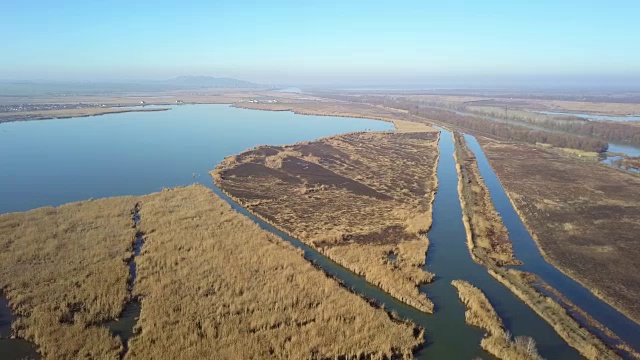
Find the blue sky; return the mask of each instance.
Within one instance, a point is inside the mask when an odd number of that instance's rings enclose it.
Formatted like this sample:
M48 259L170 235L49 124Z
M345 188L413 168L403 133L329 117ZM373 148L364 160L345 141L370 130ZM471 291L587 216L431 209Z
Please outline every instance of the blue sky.
M320 83L402 83L441 77L519 77L554 76L628 79L640 77L640 1L375 1L183 1L52 1L4 0L0 13L0 32L3 36L0 53L0 79L89 80L155 79L184 75L230 76L259 82Z

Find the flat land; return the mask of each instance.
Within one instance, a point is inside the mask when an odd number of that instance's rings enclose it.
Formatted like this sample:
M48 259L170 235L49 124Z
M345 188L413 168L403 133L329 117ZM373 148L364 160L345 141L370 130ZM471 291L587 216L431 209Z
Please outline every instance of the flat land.
M39 120L61 118L70 118L94 116L109 114L133 112L139 112L160 111L171 110L168 108L125 108L92 107L88 108L68 109L43 110L35 111L5 112L0 112L0 123L6 122L19 121Z
M640 113L640 104L634 103L625 103L598 101L599 102L583 101L551 100L543 99L495 97L489 96L423 95L407 95L406 99L428 102L434 104L451 105L484 106L501 107L510 109L555 111L564 112L587 113L609 115L618 115L620 116Z
M500 266L505 265L517 265L522 263L514 259L513 248L508 232L492 202L490 194L480 174L475 156L467 146L461 133L454 132L454 141L456 148L455 154L459 181L459 194L464 216L465 227L467 228L468 242L473 259L483 264L485 260L490 261Z
M397 320L341 286L305 260L300 252L231 209L225 202L203 186L190 186L139 197L122 197L68 204L57 208L47 207L26 212L0 215L0 285L19 319L14 325L14 333L35 343L47 359L97 358L118 360L123 349L120 340L99 324L106 320L117 318L130 296L127 289L128 265L135 233L131 213L138 203L142 219L139 228L145 232L145 243L140 256L136 257L138 276L134 285L134 294L142 298L142 311L137 327L138 334L130 340L127 358L162 359L189 358L327 358L364 356L374 358L393 357L410 358L413 349L422 342L423 332L412 325Z
M620 165L626 168L637 169L635 170L640 170L640 157L630 157L628 158L624 158L619 161Z
M407 125L412 122L411 126L415 126L425 120L410 114L404 110L387 108L383 106L339 101L312 97L312 98L303 97L305 98L287 98L289 99L278 98L278 103L259 103L243 102L235 103L234 106L241 108L272 111L291 111L297 114L327 116L333 116L374 119ZM435 129L425 126L418 131L435 131ZM403 130L399 125L397 130ZM411 129L415 131L419 129Z
M258 359L267 358L329 358L366 356L376 358L396 356L411 357L412 349L421 342L421 335L414 336L414 326L392 320L384 311L370 307L368 302L347 290L305 260L301 252L291 247L279 238L261 229L247 218L231 210L229 205L201 185L187 188L161 192L141 199L141 228L145 235L145 244L138 262L139 277L134 290L143 298L141 316L138 324L141 334L131 340L129 358L157 359L198 358Z
M311 142L285 146L262 146L225 159L212 174L216 183L220 188L250 211L293 236L315 247L335 261L359 274L397 298L425 312L433 312L433 303L418 291L418 285L430 281L434 275L422 270L429 241L424 234L431 226L431 207L436 187L437 140L439 132L420 132L354 133L335 136Z
M634 319L640 322L640 304L637 300L640 293L640 265L637 260L640 254L640 176L599 164L585 162L537 147L522 144L502 143L482 138L478 138L494 170L500 179L515 207L545 255L553 264L588 287L598 295Z
M488 268L490 274L497 280L502 283L553 327L559 335L588 359L614 359L619 358L601 340L578 324L567 312L575 307L569 302L563 303L566 309L551 298L539 292L533 282L541 282L534 275L502 267L504 265L515 265L520 262L513 257L513 249L507 230L493 204L488 190L480 174L475 157L468 148L461 134L454 132L454 136L459 185L458 189L463 212L463 220L467 236L467 242L472 257L475 261ZM469 323L485 328L490 335L481 342L483 348L500 358L536 358L535 345L531 345L531 340L521 339L511 340L509 335L502 328L501 322L480 290L458 280L452 284L458 288L460 297L468 307L467 318ZM585 319L601 330L607 329L592 319L587 314L583 314Z
M0 215L0 286L18 319L13 325L13 333L29 340L37 345L41 354L50 359L92 358L97 359L117 359L122 348L121 342L106 329L96 324L118 317L129 297L127 288L128 270L126 261L131 255L132 242L135 236L131 212L134 208L137 199L132 196L67 204L56 208L46 207L26 212Z

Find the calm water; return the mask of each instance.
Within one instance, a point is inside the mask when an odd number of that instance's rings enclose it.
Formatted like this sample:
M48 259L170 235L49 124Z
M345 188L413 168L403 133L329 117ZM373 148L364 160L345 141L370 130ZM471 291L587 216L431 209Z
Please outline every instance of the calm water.
M289 112L267 112L232 108L226 105L190 105L177 107L165 112L113 114L87 118L7 123L0 125L0 213L26 210L47 205L58 205L72 201L121 195L138 195L158 191L165 187L190 184L197 181L210 186L211 180L208 172L226 156L237 153L259 144L285 144L309 140L338 133L368 129L377 130L394 129L391 123L362 119L296 115Z
M167 112L117 114L90 118L1 124L0 132L0 212L18 211L46 205L57 205L71 201L111 196L145 194L165 187L192 184L195 180L212 187L208 172L227 155L234 154L258 144L283 144L312 139L337 133L367 129L380 130L392 129L392 124L362 119L302 116L286 112L264 112L231 108L225 105L178 106ZM438 169L439 188L434 205L433 229L428 233L431 241L427 269L436 273L436 282L421 287L436 304L436 315L427 315L397 301L360 277L337 265L314 250L250 216L263 227L280 235L304 250L307 257L357 291L427 328L427 343L419 357L465 359L486 355L479 347L482 331L464 324L464 308L449 281L456 279L464 279L483 289L513 335L529 335L536 339L541 354L546 358L578 359L577 353L558 337L551 327L488 275L485 269L471 260L465 241L465 235L457 192L457 178L450 133L444 131L440 143L441 154ZM236 206L237 210L247 215L246 211Z
M500 182L490 165L478 142L473 136L465 135L465 139L469 147L474 153L477 159L480 172L490 192L492 200L496 208L509 232L513 244L516 257L525 263L519 269L537 274L549 284L562 293L576 305L588 313L636 349L640 349L640 325L629 319L609 305L602 301L587 289L574 280L562 273L543 258L536 244L513 207Z
M435 314L428 315L402 303L357 275L335 263L307 245L285 234L257 218L235 203L216 188L213 189L237 211L249 217L264 229L272 232L304 251L305 257L358 293L374 300L388 310L395 311L398 315L426 328L426 345L415 355L419 359L472 359L477 357L492 358L479 347L484 331L466 324L464 317L465 307L458 299L457 290L449 283L455 279L467 280L484 291L504 321L505 325L514 336L527 335L536 339L540 353L548 359L580 359L578 353L561 339L551 327L511 294L509 290L493 280L484 268L472 261L465 243L466 235L462 222L462 213L457 192L457 176L453 154L454 148L450 133L444 130L440 142L440 159L438 165L438 190L434 204L433 225L428 234L430 241L427 262L427 270L436 272L436 279L433 283L422 286L421 291L434 301L436 308Z
M640 121L640 116L618 116L602 115L598 115L582 113L556 112L547 111L541 111L538 113L550 115L573 116L590 120L597 120L616 121L620 122L633 121Z

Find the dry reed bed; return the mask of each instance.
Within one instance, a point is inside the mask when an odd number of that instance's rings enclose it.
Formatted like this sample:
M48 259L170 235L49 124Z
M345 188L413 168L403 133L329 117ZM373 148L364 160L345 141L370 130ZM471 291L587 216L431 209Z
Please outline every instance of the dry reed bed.
M527 273L503 268L501 262L497 262L485 249L477 246L474 240L487 233L483 222L478 228L477 223L472 217L483 217L492 219L496 224L495 228L503 230L508 241L507 231L501 219L494 208L486 185L480 175L475 158L466 145L460 133L454 133L454 141L456 145L456 157L458 173L458 185L459 195L463 212L463 221L467 235L467 242L473 260L488 268L490 274L509 289L553 327L560 336L571 346L575 348L584 356L590 359L615 359L619 358L614 351L607 346L597 337L579 325L563 307L551 298L544 295L537 291L530 280L534 275ZM513 258L512 263L516 264L519 262ZM481 192L484 196L473 196Z
M452 131L455 148L456 167L459 179L458 189L463 212L465 226L474 230L466 233L471 234L467 241L473 256L487 257L497 265L518 265L522 263L514 258L513 247L508 232L492 202L490 194L480 174L475 156L467 146L461 133Z
M202 186L192 186L165 191L141 198L141 228L145 234L145 246L137 261L139 273L134 290L142 299L142 312L137 326L140 334L131 340L127 359L171 359L178 358L255 359L274 358L285 359L322 358L411 358L413 349L422 342L423 332L410 324L391 319L383 310L371 307L367 301L348 291L305 260L300 252L274 235L262 230L253 222L232 210L227 203Z
M512 360L536 360L541 359L537 352L534 339L523 336L512 339L510 333L505 330L501 319L495 311L493 307L482 291L464 280L453 280L452 285L457 289L460 299L467 308L465 315L466 322L471 325L477 326L486 330L486 335L481 342L481 347L488 352L499 359Z
M0 123L18 121L24 121L71 118L85 117L132 112L147 112L166 111L171 109L169 108L115 108L97 107L95 108L59 109L53 110L22 111L10 112L0 112Z
M343 117L373 119L393 123L398 131L427 132L438 132L435 128L424 125L424 120L408 113L408 111L380 106L367 104L338 101L330 99L323 99L317 98L317 100L311 101L288 99L278 97L278 103L259 103L237 102L232 105L235 107L254 110L273 111L290 111L296 114L305 115Z
M429 241L423 235L431 226L431 206L436 186L437 132L394 133L359 133L345 134L310 142L281 147L271 146L259 147L225 159L212 173L215 182L227 194L253 213L295 237L313 246L338 263L363 276L395 297L425 312L433 312L433 305L418 289L418 285L431 281L433 275L422 270Z
M132 243L135 236L131 214L137 200L131 197L116 198L67 204L56 208L46 207L25 212L0 215L0 285L18 319L13 325L14 335L30 340L38 346L39 350L46 358L57 359L94 358L117 359L121 350L121 342L106 329L95 324L118 316L128 298L127 286L128 272L126 261L131 255Z
M636 321L640 321L640 264L637 260L640 256L640 193L640 179L637 175L600 164L589 163L531 146L498 142L480 137L479 140L488 159L506 191L515 209L538 244L545 259L588 288L596 295Z
M382 310L371 307L367 301L345 289L304 260L301 253L232 210L224 201L202 186L192 186L139 197L121 197L67 204L57 208L46 207L22 213L0 215L0 285L18 319L14 324L14 334L34 342L46 359L119 359L122 349L121 341L99 323L118 317L129 297L127 289L128 273L127 261L132 255L132 246L136 231L133 227L132 210L140 202L146 243L141 256L137 257L138 271L134 295L143 295L141 318L137 326L138 335L131 340L127 358L301 358L324 357L411 358L412 351L423 341L423 331L410 324L392 318Z
M494 268L490 268L489 273L500 282L508 288L517 296L553 327L558 334L571 346L578 350L582 355L588 359L596 360L609 359L621 359L612 349L607 346L597 337L584 328L567 313L566 309L551 298L540 293L530 284L528 279L531 278L531 274L512 269Z

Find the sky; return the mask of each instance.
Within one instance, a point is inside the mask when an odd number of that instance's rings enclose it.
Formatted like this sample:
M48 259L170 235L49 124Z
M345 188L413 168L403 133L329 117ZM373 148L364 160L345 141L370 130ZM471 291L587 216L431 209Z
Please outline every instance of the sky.
M169 78L182 75L202 75L237 78L261 83L298 84L414 84L435 79L554 79L628 81L640 79L640 1L501 1L495 0L473 1L376 1L303 1L225 1L96 1L4 0L0 12L0 80L109 81Z

